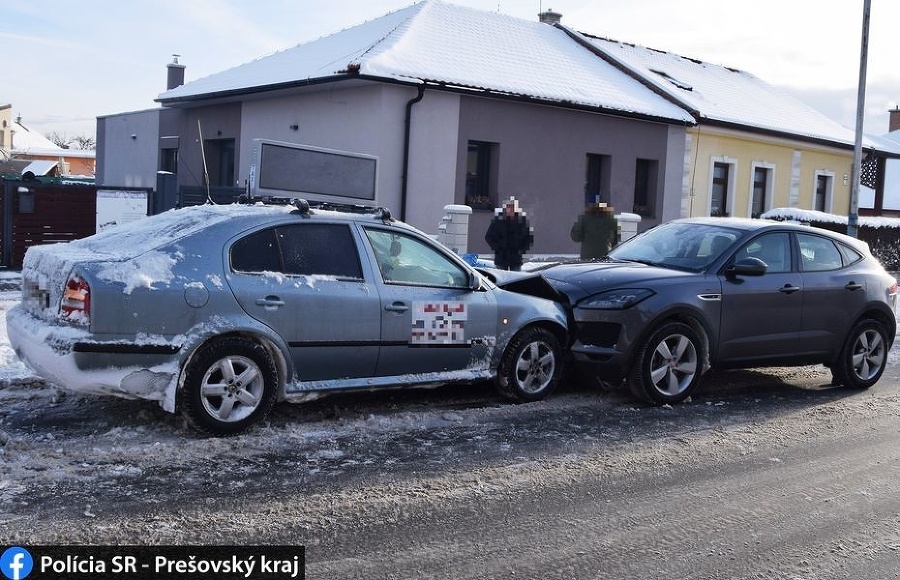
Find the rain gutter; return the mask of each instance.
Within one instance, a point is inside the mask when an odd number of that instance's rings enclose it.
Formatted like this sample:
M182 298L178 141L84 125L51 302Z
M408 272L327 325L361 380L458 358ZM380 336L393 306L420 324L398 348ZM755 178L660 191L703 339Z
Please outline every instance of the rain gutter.
M400 212L400 220L405 222L408 196L408 181L411 132L411 121L412 109L414 105L423 99L426 85L422 84L418 86L418 94L406 104L404 135L403 158L402 166L401 187Z

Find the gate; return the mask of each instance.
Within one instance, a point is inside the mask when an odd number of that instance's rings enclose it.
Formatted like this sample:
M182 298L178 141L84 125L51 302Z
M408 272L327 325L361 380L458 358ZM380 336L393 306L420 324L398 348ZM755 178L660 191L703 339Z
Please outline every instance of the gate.
M0 244L2 248L2 267L20 270L26 250L29 246L75 240L94 234L96 230L96 199L97 187L92 185L47 184L37 181L3 181L0 195L3 211L3 219L0 225Z

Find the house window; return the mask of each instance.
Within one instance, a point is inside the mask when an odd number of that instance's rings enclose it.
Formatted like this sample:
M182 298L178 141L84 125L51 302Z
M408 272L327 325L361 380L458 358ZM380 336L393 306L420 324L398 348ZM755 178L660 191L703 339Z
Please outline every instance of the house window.
M467 150L465 192L465 204L477 210L493 210L497 205L495 161L497 145L493 143L478 141L469 141Z
M587 154L586 158L585 199L585 206L599 202L610 202L609 195L608 178L611 161L611 157L607 155Z
M752 218L759 218L766 210L766 206L770 183L770 175L771 169L763 167L755 167L753 174L752 192L750 214Z
M653 160L641 159L636 159L635 180L633 206L633 212L638 215L645 217L652 217L654 212L654 196L653 194L656 190L656 183L658 162Z
M730 165L725 163L717 162L714 164L711 195L710 199L711 203L710 216L727 216L727 198L729 183Z
M816 175L816 187L814 201L814 209L818 211L826 212L828 207L833 185L833 176L821 173Z
M177 161L178 153L178 148L166 148L161 149L160 160L160 171L170 172L174 174L178 172L178 165Z

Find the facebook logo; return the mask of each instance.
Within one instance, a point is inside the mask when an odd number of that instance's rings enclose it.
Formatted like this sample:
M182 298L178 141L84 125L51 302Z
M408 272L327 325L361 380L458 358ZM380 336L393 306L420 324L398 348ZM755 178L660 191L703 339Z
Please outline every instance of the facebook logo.
M13 580L23 580L28 577L32 570L33 566L33 559L30 553L25 549L16 545L5 550L0 557L0 571L6 579Z

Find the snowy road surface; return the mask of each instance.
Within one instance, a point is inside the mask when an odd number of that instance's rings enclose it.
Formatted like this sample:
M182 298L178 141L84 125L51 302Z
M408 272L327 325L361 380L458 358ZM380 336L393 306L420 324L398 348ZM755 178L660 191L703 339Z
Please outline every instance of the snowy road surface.
M280 405L266 424L234 439L203 438L152 403L74 395L35 379L14 359L3 331L0 340L0 546L12 543L224 544L287 543L307 546L307 578L764 578L769 579L894 578L900 575L900 350L895 346L886 376L871 391L857 392L827 386L830 376L822 367L712 374L689 403L669 408L638 407L624 393L568 383L547 401L525 405L507 404L483 386L331 397L305 405ZM17 294L0 292L0 310L17 300Z

